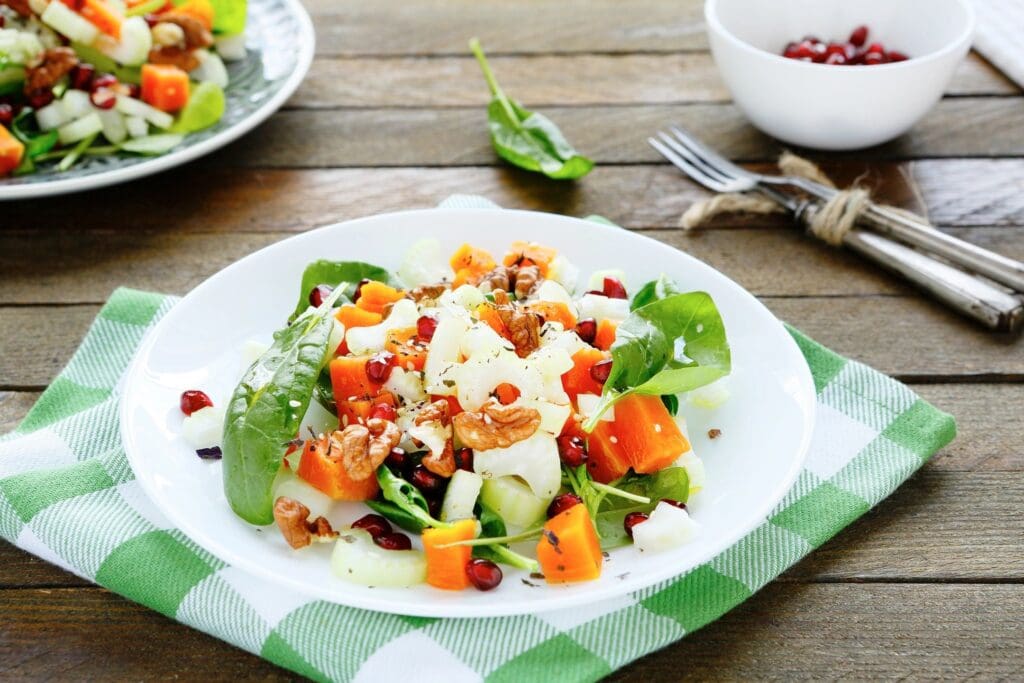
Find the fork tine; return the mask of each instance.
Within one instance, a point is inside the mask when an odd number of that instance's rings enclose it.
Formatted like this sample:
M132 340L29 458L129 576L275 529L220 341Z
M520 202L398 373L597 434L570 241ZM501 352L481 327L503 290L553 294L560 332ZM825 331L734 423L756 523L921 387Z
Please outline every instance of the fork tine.
M674 165L681 170L692 179L710 189L717 192L723 192L726 186L718 179L709 175L692 164L661 142L653 137L648 137L647 142Z
M673 125L669 128L675 135L679 142L692 152L695 156L701 159L707 164L715 167L724 173L741 178L756 180L754 174L742 168L706 146L691 134L677 126Z
M753 183L745 178L736 178L697 157L689 150L673 138L659 131L659 136L664 144L665 144L692 165L706 174L716 179L720 184L723 192L741 192L753 189Z

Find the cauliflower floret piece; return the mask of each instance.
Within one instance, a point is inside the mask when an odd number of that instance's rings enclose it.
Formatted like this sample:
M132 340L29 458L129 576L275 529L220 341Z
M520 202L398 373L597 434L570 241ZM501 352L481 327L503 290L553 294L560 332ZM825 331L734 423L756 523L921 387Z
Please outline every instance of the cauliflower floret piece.
M615 299L595 294L588 293L579 299L579 318L592 318L599 322L605 319L616 321L621 321L629 316L629 301L625 299Z
M514 352L514 346L486 323L476 322L466 331L461 341L460 348L462 355L468 358L481 357L495 357L504 352Z
M512 352L503 351L494 357L477 356L466 361L453 374L456 381L458 401L465 410L477 410L491 397L491 393L499 384L508 383L516 387L521 392L517 402L535 400L545 395L545 380L538 367L525 359L521 359Z
M680 546L691 540L699 530L699 526L689 515L686 511L664 502L659 502L648 519L632 527L634 544L640 552L659 552L672 549Z
M364 327L353 328L347 331L346 338L350 351L358 355L376 352L382 350L385 345L387 331L394 329L415 327L419 314L415 302L407 299L401 299L394 304L388 318L376 325Z
M474 453L474 470L486 479L510 475L516 475L523 479L538 498L550 500L561 486L561 470L559 453L555 439L552 435L538 431L533 436L515 443L508 447L488 450L479 450Z
M426 389L430 394L447 396L456 394L454 374L460 359L460 346L468 327L464 321L456 317L447 317L439 321L432 339L424 368Z
M446 281L451 281L453 274L442 252L440 242L435 239L423 239L413 244L407 251L402 263L398 269L397 274L404 284L409 287Z
M547 278L559 283L563 286L570 292L574 292L578 284L579 276L580 272L578 268L564 257L560 255L554 258L549 265L548 269Z
M408 402L418 402L425 401L428 397L423 387L423 378L421 372L409 371L399 367L394 367L387 381L383 384L383 389L387 390Z

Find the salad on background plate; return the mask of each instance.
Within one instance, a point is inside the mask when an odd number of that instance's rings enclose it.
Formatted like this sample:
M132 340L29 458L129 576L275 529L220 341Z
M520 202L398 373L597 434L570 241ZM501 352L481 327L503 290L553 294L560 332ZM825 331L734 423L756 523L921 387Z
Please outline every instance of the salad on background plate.
M502 582L501 564L528 572L533 580L556 584L598 580L609 549L631 545L646 556L679 547L700 533L686 503L705 486L703 461L693 451L679 407L682 400L713 409L726 401L731 358L723 321L709 294L683 290L664 276L628 293L625 272L595 271L584 291L576 292L579 272L566 255L535 242L515 241L500 258L466 243L445 259L437 241L415 243L395 274L369 263L319 260L305 268L296 307L269 345L251 341L243 348L245 370L230 399L214 401L197 387L181 394L182 434L202 458L222 459L224 494L235 515L255 526L275 525L297 555L321 543L331 543L331 569L338 579L367 586L404 587L425 583L441 590L494 589ZM367 506L337 529L328 519L340 500Z

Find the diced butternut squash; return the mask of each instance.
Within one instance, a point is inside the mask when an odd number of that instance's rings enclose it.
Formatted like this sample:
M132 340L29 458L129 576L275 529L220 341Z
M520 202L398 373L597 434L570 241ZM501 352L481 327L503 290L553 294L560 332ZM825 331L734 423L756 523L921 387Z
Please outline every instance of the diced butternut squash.
M612 423L619 447L633 470L639 473L653 473L670 465L684 453L690 450L690 445L675 421L669 413L659 396L630 395L615 404L615 419Z
M24 145L5 127L0 124L0 177L7 175L14 171L20 165L24 152Z
M306 441L296 474L314 487L336 500L357 501L369 500L375 497L380 489L375 475L358 481L352 479L344 465L340 453L330 454L329 438L326 436L322 439Z
M608 483L625 475L631 466L631 462L621 444L612 422L601 420L587 436L588 456L587 465L588 471L594 480L603 483ZM616 418L618 418L618 405L616 405Z
M197 20L209 31L213 31L213 24L215 15L215 11L213 6L209 0L187 0L173 8L176 14L184 14Z
M561 302L537 301L526 304L526 309L541 316L547 322L554 322L561 323L564 329L571 330L575 328L577 320L575 316L567 305Z
M586 348L578 351L571 357L575 366L562 375L563 388L573 401L580 394L601 394L604 386L592 378L591 371L592 366L611 357L606 352L591 348Z
M467 588L470 584L466 571L466 567L472 556L472 547L466 546L438 547L460 541L471 540L476 537L477 523L475 519L465 519L454 523L450 528L428 528L423 531L422 539L427 562L427 584L445 590L461 590Z
M510 333L501 318L495 305L489 303L479 304L475 312L476 318L491 327L493 330L506 339L510 338Z
M598 325L597 332L595 336L594 345L599 349L608 350L615 341L616 333L618 324L612 320L602 319Z
M397 367L407 370L423 370L427 357L429 345L425 342L419 340L416 326L409 328L400 328L389 330L386 336L385 349L396 356L395 362Z
M538 244L534 242L514 241L503 259L503 264L507 266L520 265L536 265L543 277L547 277L551 262L555 259L558 253L555 249Z
M368 376L366 370L369 357L339 357L332 360L329 366L334 397L339 406L345 401L352 400L368 399L377 395L380 390L380 385L371 381Z
M364 310L382 314L387 306L404 298L404 292L381 282L371 281L360 286L360 295L355 305Z
M189 76L184 70L172 65L145 63L141 69L141 97L144 102L164 112L173 113L179 111L188 103L190 92Z
M502 405L508 405L516 401L521 394L520 390L515 385L508 383L501 383L495 388L494 393L495 396Z
M336 319L345 326L346 330L351 328L372 326L382 322L382 315L350 304L347 304L340 307L335 315Z
M552 518L544 526L544 530L537 546L537 558L541 565L547 583L563 583L593 580L600 577L603 558L598 537L591 519L585 505L577 504Z
M393 395L387 391L382 391L374 397L352 399L337 403L340 426L344 427L350 424L365 424L372 414L374 407L381 403L385 403L393 407L397 405Z
M79 11L81 16L97 27L100 31L116 39L120 39L122 25L124 18L120 12L104 0L81 0Z
M456 251L450 259L450 265L453 271L457 272L463 269L468 269L485 273L494 269L496 263L492 255L486 250L467 244L463 244Z

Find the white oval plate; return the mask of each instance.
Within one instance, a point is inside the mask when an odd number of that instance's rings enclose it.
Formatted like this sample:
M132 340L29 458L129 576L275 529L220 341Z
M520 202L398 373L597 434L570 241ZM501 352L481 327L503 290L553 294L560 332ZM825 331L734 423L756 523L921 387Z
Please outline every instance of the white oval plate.
M223 118L212 127L187 136L175 150L157 157L125 155L94 156L82 159L66 173L50 169L21 177L0 179L0 201L61 195L130 181L181 165L223 147L259 125L287 101L308 72L314 53L315 37L311 19L298 0L249 0L246 33L247 57L243 60L227 63L230 80L225 92L226 106Z
M386 612L439 617L480 617L552 610L616 597L680 574L714 557L761 523L792 485L809 446L815 409L815 388L804 358L780 322L749 293L707 265L668 246L626 230L557 215L509 210L434 209L380 215L333 225L292 237L248 256L205 281L175 306L146 338L125 379L120 426L128 458L145 491L168 518L198 544L227 563L312 596L347 605ZM732 350L731 400L713 412L683 405L695 451L707 465L707 487L691 499L690 511L702 527L695 541L674 551L643 557L632 547L612 550L599 581L550 587L506 566L504 583L494 592L445 592L425 585L406 589L369 588L345 582L329 572L330 545L319 545L297 552L289 549L274 526L256 529L233 515L223 494L221 463L200 460L179 435L183 417L177 405L182 390L201 387L223 406L241 375L239 348L248 339L268 340L294 307L303 268L314 259L364 260L395 269L408 245L426 236L439 238L447 253L466 241L502 254L513 239L533 240L556 247L586 274L600 268L623 268L630 291L665 272L686 288L709 291L722 312ZM337 529L368 512L361 504L336 504L330 519ZM712 442L706 435L710 427L723 433Z

